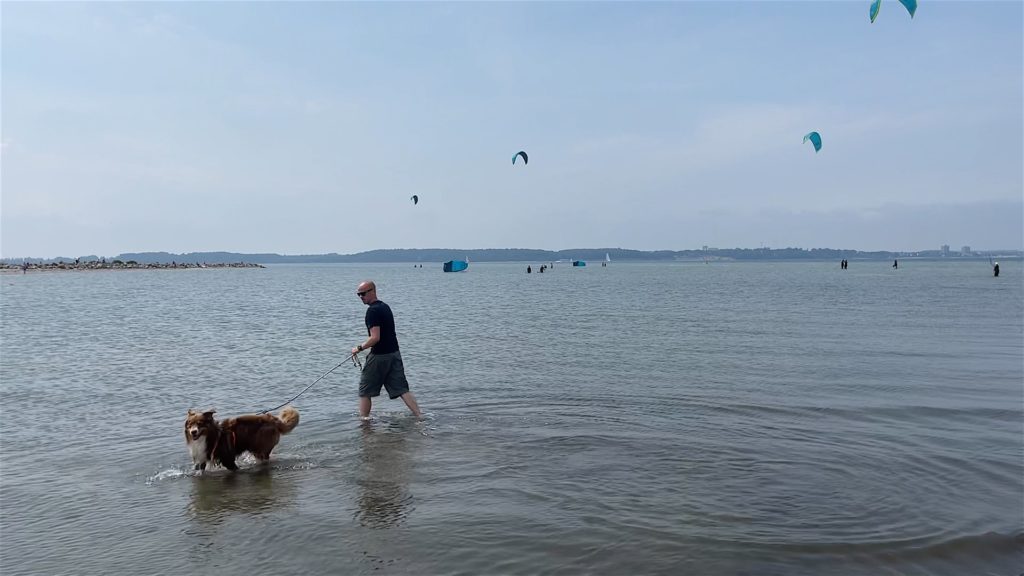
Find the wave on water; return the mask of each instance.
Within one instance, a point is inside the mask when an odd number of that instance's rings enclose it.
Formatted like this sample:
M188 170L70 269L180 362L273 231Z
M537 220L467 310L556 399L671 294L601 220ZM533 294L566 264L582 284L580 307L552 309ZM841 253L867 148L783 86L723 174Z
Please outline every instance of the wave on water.
M871 542L824 542L776 543L768 545L751 542L732 542L747 547L764 547L809 555L868 555L882 557L894 561L909 561L927 558L982 556L995 553L1002 554L1011 553L1015 551L1024 553L1024 530L1010 533L989 532L971 535L888 540ZM717 539L706 539L712 541Z
M153 475L149 476L146 480L146 485L149 486L161 481L177 479L185 476L194 475L189 471L177 468L168 469L160 471Z
M319 467L318 462L312 460L305 455L276 455L267 463L262 463L248 453L237 459L240 469L236 472L230 472L218 465L209 465L205 471L194 470L191 463L177 468L171 468L159 471L147 477L145 484L149 486L163 481L172 480L188 477L200 477L206 475L225 473L238 474L245 474L249 472L263 473L268 471L285 470L309 470Z
M1021 561L1024 557L1024 529L1011 533L989 532L974 534L927 539L900 540L860 544L829 543L782 546L785 550L807 558L843 558L856 564L884 566L889 570L901 566L912 566L925 573L957 573L950 570L966 574L1021 574Z

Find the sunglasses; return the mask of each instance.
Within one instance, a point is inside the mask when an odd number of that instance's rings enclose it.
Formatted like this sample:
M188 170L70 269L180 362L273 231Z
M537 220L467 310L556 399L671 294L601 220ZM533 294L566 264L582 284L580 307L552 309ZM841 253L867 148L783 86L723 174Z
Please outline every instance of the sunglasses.
M355 293L358 295L356 296L362 297L366 294L372 291L372 289Z

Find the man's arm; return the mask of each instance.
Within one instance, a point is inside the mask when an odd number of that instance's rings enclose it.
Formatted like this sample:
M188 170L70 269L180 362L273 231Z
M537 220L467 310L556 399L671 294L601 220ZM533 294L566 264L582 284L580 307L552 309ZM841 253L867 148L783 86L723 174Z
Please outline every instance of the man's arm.
M358 345L352 349L352 354L356 354L361 351L370 348L378 343L380 339L380 326L372 326L370 329L370 334L366 341Z

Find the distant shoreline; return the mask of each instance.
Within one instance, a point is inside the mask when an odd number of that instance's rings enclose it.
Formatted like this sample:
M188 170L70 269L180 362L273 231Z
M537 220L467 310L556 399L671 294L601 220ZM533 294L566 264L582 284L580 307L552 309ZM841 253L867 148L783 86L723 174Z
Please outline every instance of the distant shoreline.
M162 267L188 267L233 266L248 262L252 265L351 263L410 263L417 264L440 263L455 259L473 262L549 262L577 260L590 261L639 262L746 261L813 261L918 259L933 259L970 262L1004 259L1022 259L1024 251L1015 249L981 250L967 250L879 251L868 252L855 250L820 248L715 248L709 246L701 249L674 251L668 250L646 251L617 248L579 248L554 251L534 249L463 249L441 248L419 249L385 249L349 254L330 253L326 254L285 255L273 253L203 252L179 253L157 252L125 253L114 256L85 255L75 258L62 257L50 258L0 258L0 269L7 267L20 268L24 261L37 266L63 263L120 262L140 267L156 264Z

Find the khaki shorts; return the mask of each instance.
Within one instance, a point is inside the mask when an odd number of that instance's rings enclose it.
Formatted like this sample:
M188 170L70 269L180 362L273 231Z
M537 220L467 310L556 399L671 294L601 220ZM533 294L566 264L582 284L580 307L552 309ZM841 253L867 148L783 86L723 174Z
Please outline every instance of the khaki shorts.
M395 399L409 391L409 386L404 371L404 366L400 351L384 354L375 354L371 352L367 357L361 375L359 387L359 397L379 397L382 385L386 389L390 398Z

